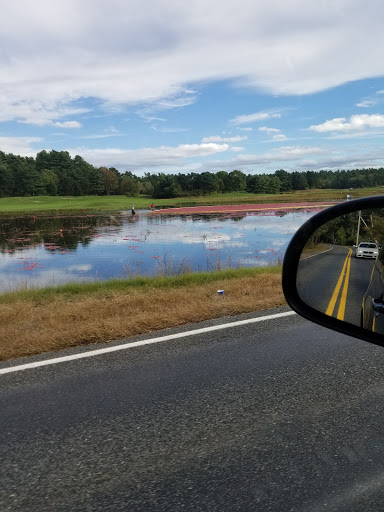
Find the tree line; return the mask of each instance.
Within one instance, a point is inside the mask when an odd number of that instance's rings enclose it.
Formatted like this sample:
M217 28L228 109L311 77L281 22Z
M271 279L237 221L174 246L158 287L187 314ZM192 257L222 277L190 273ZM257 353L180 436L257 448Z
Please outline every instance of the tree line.
M359 212L353 212L348 214L340 216L324 224L314 232L307 244L307 248L312 248L322 243L336 245L351 246L356 243L358 226ZM384 209L378 208L370 210L365 210L360 213L361 221L359 230L360 240L370 241L375 242L384 240Z
M141 177L135 176L131 171L121 172L113 167L94 167L77 154L73 159L67 151L43 150L34 157L26 157L0 152L0 197L47 195L71 196L123 194L130 196L146 195L155 198L172 198L182 196L191 196L244 191L251 193L275 193L309 189L341 189L384 186L384 168L377 168L329 171L329 170L296 172L288 172L281 169L269 174L247 174L238 170L213 172L168 174L160 173L156 174L146 173Z

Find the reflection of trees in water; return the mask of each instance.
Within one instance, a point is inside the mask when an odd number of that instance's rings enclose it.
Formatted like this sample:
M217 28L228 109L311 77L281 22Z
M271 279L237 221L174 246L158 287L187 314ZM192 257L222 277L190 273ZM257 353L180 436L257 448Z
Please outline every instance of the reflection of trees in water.
M50 217L38 216L19 217L3 219L0 223L0 251L2 252L31 247L38 245L45 244L50 251L61 250L76 250L79 244L88 245L98 232L99 228L113 225L118 226L122 226L122 219L118 217L110 215L86 215L84 216L54 216Z
M180 221L185 222L192 220L193 222L198 221L202 221L208 223L214 221L219 221L224 222L229 220L240 221L248 215L248 212L241 213L237 212L232 213L224 212L219 212L215 213L211 213L191 214L179 215L169 214L171 215L162 214L161 216L153 217L148 217L148 224L158 224L160 219L164 222L171 219L176 219Z
M246 218L246 214L242 214L244 215L238 215L230 217L234 222L238 222L242 220L245 216Z
M168 220L169 218L173 218L176 216L167 215L169 216L161 215L155 215L151 216L147 216L146 219L146 223L149 225L157 226L165 224Z
M230 215L227 211L222 213L213 213L191 214L180 215L170 214L169 215L163 214L160 216L151 216L147 217L147 223L155 225L162 224L166 223L168 220L172 220L176 219L185 223L192 220L192 222L198 221L202 221L208 223L214 221L218 221L225 222L223 221L233 220L238 221L242 219L247 216L246 211L244 214L240 214L237 212Z

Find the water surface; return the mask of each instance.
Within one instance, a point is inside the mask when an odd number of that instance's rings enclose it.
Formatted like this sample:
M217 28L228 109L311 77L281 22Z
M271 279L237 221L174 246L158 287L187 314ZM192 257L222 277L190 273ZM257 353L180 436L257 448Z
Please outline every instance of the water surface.
M173 275L188 271L203 271L233 267L265 266L281 262L290 239L299 226L313 215L314 211L297 210L287 213L283 211L271 214L244 213L240 215L232 214L170 216L141 211L134 216L129 212L118 212L98 215L50 216L38 215L1 219L0 224L0 291L23 287L54 285L74 281L86 282L139 275Z

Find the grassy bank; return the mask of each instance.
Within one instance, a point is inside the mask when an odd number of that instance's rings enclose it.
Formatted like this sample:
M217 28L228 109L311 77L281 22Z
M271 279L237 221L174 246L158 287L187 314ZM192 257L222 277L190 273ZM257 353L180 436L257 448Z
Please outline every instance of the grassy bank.
M134 202L136 209L149 209L149 205L153 202L152 198L143 196L136 198L121 196L96 196L64 197L37 196L33 197L22 197L0 198L0 215L35 212L66 212L83 210L84 211L99 211L128 210ZM298 202L332 200L344 200L347 194L351 194L350 190L318 189L276 194L249 194L244 192L240 193L216 194L207 196L185 197L170 199L155 200L156 206L160 208L173 207L230 204L245 204L283 202ZM380 194L384 194L384 187L357 189L352 192L354 198Z
M48 352L71 347L123 338L198 321L255 311L283 305L285 302L281 288L281 267L247 268L217 272L190 274L174 277L141 278L109 281L104 283L72 284L59 287L13 292L0 295L0 360ZM223 298L216 293L218 289L225 289Z
M304 259L314 255L320 254L327 251L331 249L333 247L329 244L323 243L318 243L320 244L313 245L307 244L304 248L300 257L300 259Z

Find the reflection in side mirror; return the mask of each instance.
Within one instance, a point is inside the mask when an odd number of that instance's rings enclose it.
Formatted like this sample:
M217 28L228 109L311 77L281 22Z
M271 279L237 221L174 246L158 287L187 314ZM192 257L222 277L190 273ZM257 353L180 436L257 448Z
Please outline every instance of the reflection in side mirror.
M379 254L378 247L378 239L384 238L384 215L381 209L361 212L353 212L336 218L324 224L312 234L303 249L300 259L297 275L297 288L299 296L313 308L337 319L360 326L364 316L366 325L368 313L361 308L372 309L372 295L369 295L369 305L365 304L364 298L370 286L374 263ZM380 290L384 291L384 281ZM358 242L353 245L353 239Z
M384 197L377 197L353 201L335 206L312 217L296 234L288 247L283 267L283 288L288 302L294 310L313 321L351 335L384 345L384 250L380 249L384 241Z

